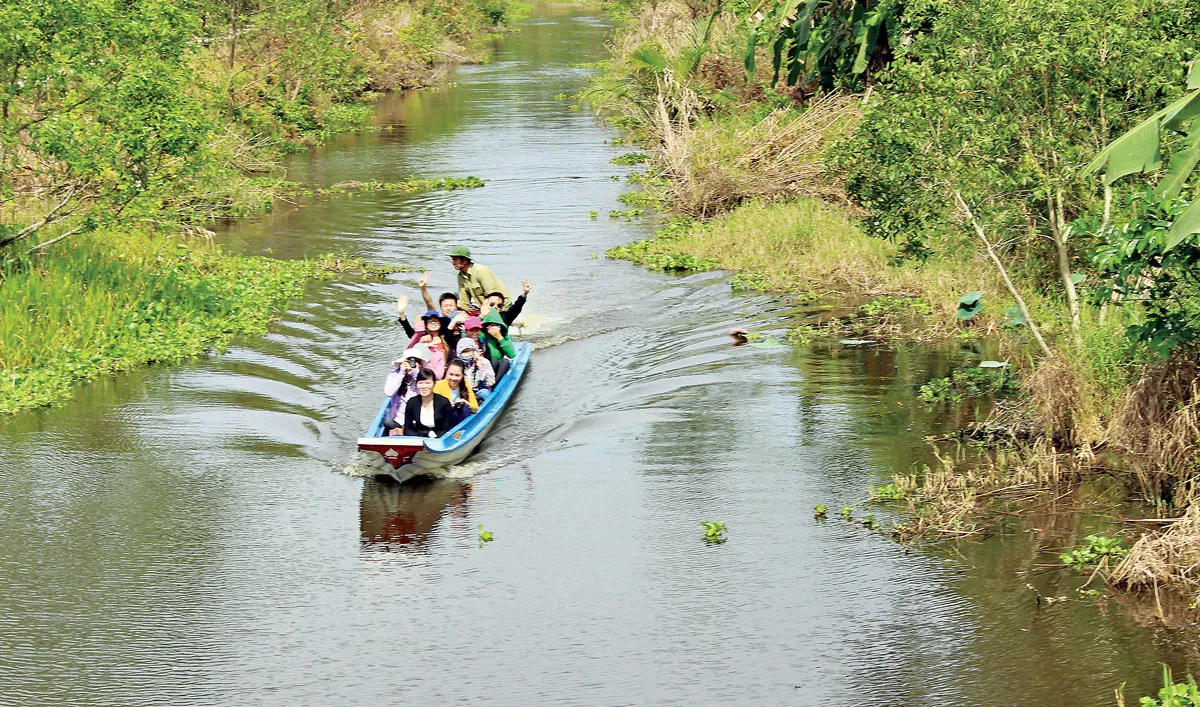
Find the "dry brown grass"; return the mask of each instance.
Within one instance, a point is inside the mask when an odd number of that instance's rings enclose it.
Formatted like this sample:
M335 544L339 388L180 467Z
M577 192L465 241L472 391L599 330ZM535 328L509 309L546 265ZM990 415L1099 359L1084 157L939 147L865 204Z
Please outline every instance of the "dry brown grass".
M1066 492L1081 479L1082 465L1076 459L1055 452L1049 445L1039 444L1021 449L1000 449L991 454L980 457L968 455L962 447L951 453L937 453L939 465L925 468L921 473L895 475L894 482L904 495L910 521L897 527L897 535L904 540L970 536L985 534L994 526L997 518L1017 507L1027 511L1036 500L1053 498L1052 492Z
M1184 514L1163 531L1146 533L1135 543L1126 557L1115 569L1108 580L1116 586L1133 591L1153 590L1157 595L1159 588L1169 587L1193 593L1200 592L1200 504L1190 504Z
M1044 438L1061 447L1074 447L1088 440L1096 439L1099 423L1087 402L1088 386L1080 378L1079 368L1064 357L1060 355L1040 361L1025 382L1034 412Z
M743 115L719 119L692 117L689 111L677 111L673 120L666 110L660 111L654 125L662 144L658 156L663 175L671 180L667 192L668 200L675 211L703 217L711 216L753 199L772 199L802 195L847 204L841 180L829 174L822 153L830 142L848 133L857 123L860 116L860 100L855 96L829 94L808 102L803 111L786 108L773 111L757 122Z
M1124 397L1111 425L1110 438L1113 445L1129 456L1144 492L1150 497L1171 500L1178 508L1195 499L1196 485L1194 475L1200 468L1197 453L1200 448L1200 367L1190 361L1172 361L1147 368Z

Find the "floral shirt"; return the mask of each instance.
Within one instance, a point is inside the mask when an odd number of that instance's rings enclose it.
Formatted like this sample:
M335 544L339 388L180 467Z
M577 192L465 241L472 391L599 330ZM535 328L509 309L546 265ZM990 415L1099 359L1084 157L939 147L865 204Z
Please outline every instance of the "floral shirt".
M476 391L485 390L491 390L494 386L496 381L494 369L488 359L480 354L477 354L464 370L464 379L470 383L472 389Z

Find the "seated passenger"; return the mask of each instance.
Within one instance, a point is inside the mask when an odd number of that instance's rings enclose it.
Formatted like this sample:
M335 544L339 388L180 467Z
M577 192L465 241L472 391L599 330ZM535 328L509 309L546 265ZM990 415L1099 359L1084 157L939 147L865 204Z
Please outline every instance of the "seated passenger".
M493 309L499 310L505 323L511 326L520 314L526 301L527 296L531 290L531 283L527 280L522 280L523 292L510 306L505 306L506 299L504 294L498 291L489 293L481 310L481 316L486 316L487 312Z
M516 355L516 348L508 336L508 327L498 311L492 309L482 320L484 327L484 344L486 355L496 372L496 380L501 379L507 370L509 360Z
M473 340L478 346L483 347L482 320L476 316L470 316L463 322L462 329L462 338Z
M394 434L398 434L397 430L403 427L403 413L407 400L417 394L417 376L432 355L426 346L419 344L406 350L403 356L393 362L394 369L385 379L384 394L392 398L384 419L384 428Z
M409 345L419 343L427 345L433 355L426 365L440 378L444 375L445 361L453 355L459 337L446 332L446 321L437 311L431 310L422 315L423 329L415 331Z
M437 377L429 369L422 369L416 376L417 394L408 399L405 408L403 431L405 436L429 437L440 437L453 426L455 416L450 402L444 397L433 392Z
M477 341L465 336L459 342L457 350L458 359L464 362L464 378L469 384L479 400L486 400L495 384L496 379L494 370L487 358L482 355Z
M430 343L434 337L425 331L424 322L429 313L421 316L422 321L421 328L414 328L407 318L406 311L409 300L408 296L402 295L397 299L398 319L411 343ZM468 315L464 312L457 310L453 310L449 315L443 313L441 318L442 330L445 334L446 341L452 350L454 345L461 334L461 325Z
M479 407L477 398L470 385L465 379L465 363L462 359L454 358L447 364L445 378L437 382L434 388L434 393L441 395L449 400L454 410L455 426L468 416L477 412Z

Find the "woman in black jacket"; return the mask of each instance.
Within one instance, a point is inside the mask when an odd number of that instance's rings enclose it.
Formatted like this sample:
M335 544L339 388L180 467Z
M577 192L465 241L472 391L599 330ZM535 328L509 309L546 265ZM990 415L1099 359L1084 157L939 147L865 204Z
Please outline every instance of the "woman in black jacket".
M453 427L455 420L454 410L449 400L432 392L437 377L430 369L422 369L417 376L416 384L418 395L411 396L406 404L404 419L404 436L440 437Z

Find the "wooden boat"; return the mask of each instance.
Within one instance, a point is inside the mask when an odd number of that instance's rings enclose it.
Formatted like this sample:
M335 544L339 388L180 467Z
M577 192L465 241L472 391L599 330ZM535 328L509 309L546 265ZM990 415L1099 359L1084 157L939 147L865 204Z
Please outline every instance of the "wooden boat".
M466 459L487 435L506 407L522 377L531 355L533 345L520 342L509 369L477 411L440 438L427 438L407 436L387 436L383 422L391 401L390 397L386 398L364 437L358 439L358 447L373 465L379 468L380 474L390 476L402 483L415 476L426 475L435 470L459 463Z

